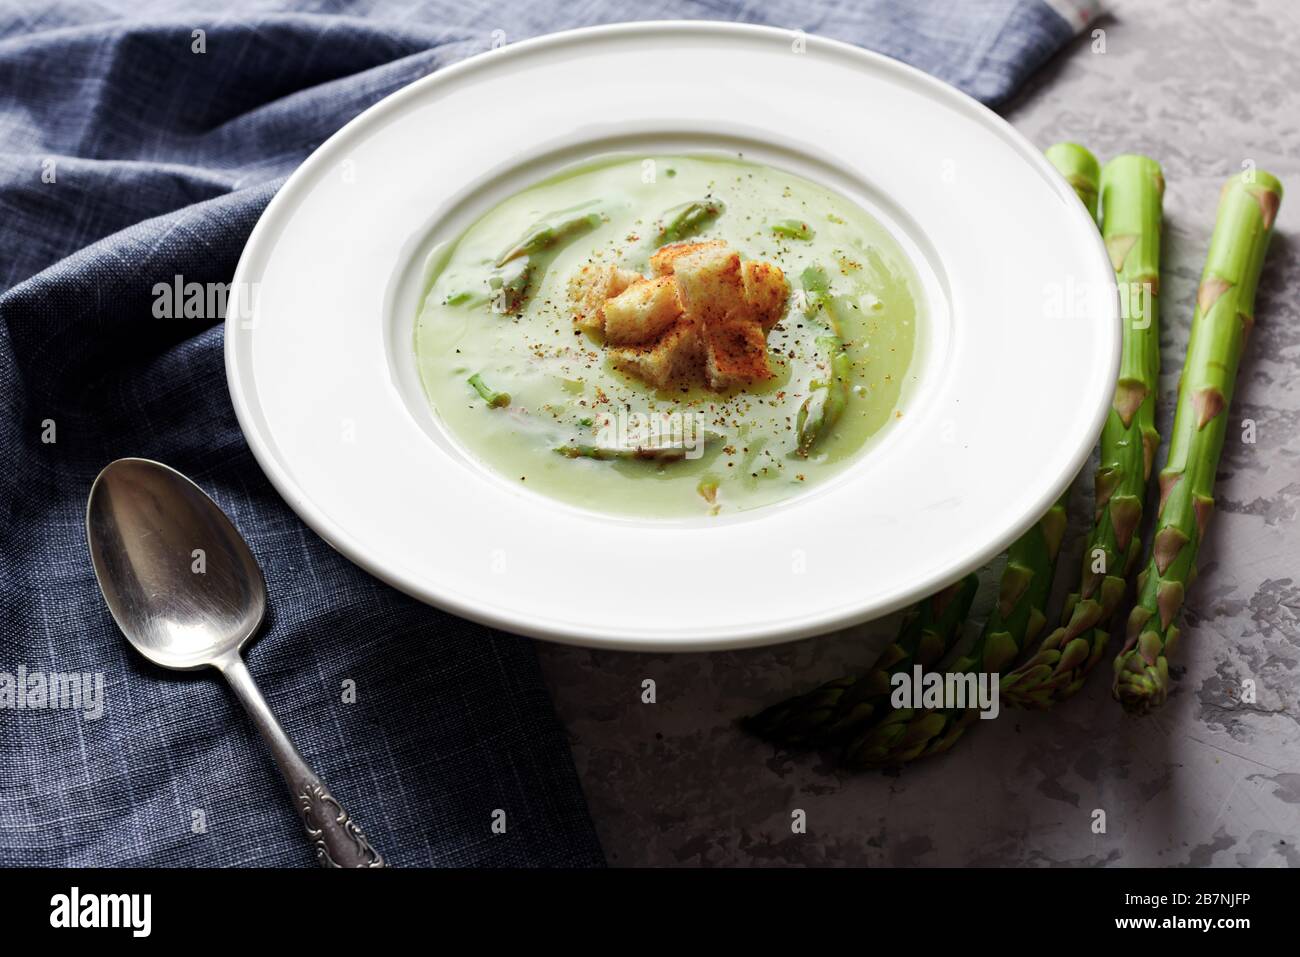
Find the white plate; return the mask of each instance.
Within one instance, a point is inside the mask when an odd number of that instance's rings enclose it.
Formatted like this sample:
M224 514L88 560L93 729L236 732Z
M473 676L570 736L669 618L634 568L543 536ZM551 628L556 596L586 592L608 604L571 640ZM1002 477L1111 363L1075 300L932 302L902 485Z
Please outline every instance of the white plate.
M1111 270L1097 232L1071 191L1036 150L993 113L946 85L893 60L840 43L768 28L699 22L634 24L574 31L512 45L439 71L376 104L321 146L280 190L253 231L235 274L235 288L252 292L226 319L226 366L234 407L252 450L279 492L312 528L363 569L424 601L512 632L587 645L661 651L744 647L816 634L889 613L980 566L1038 518L1084 463L1109 407L1119 356L1119 324ZM616 519L561 504L511 484L476 462L430 413L416 377L411 340L423 259L437 238L552 169L603 152L660 153L681 148L732 150L825 182L875 212L915 258L930 302L918 383L887 435L835 479L785 503L710 520L661 522Z

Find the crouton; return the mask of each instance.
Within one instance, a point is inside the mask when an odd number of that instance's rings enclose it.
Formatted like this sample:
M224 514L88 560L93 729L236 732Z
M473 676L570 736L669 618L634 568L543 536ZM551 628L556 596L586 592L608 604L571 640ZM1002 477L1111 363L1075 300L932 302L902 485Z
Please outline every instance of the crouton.
M592 331L602 331L605 323L604 308L606 300L620 294L632 283L642 278L638 273L609 264L587 263L574 275L569 284L569 295L574 307L574 321L580 328Z
M570 282L570 293L575 305L575 322L582 328L603 330L611 365L660 389L703 379L716 390L773 378L768 361L766 334L783 315L790 290L781 269L772 264L755 261L740 262L739 254L720 241L671 244L655 252L650 261L652 279L609 265L587 264Z
M711 388L718 389L765 380L774 376L768 364L766 337L759 325L751 320L741 320L707 323L702 328L705 359L705 374Z
M655 277L673 275L675 261L683 256L709 249L726 249L726 243L720 240L704 242L697 242L677 243L665 246L656 251L650 258L651 275Z
M765 332L770 330L783 316L789 288L781 269L777 265L755 260L747 260L742 265L742 276L745 300L753 315Z
M696 376L700 361L700 345L698 328L693 322L683 316L657 340L649 345L612 348L608 350L612 365L659 388L667 388L676 383L688 381Z
M690 318L705 325L717 322L728 322L742 318L746 311L740 261L737 252L711 246L679 257L674 263L674 273L683 310Z
M681 316L683 310L678 297L675 278L669 276L652 279L639 279L617 296L604 303L604 327L606 342L612 345L645 344L655 339Z

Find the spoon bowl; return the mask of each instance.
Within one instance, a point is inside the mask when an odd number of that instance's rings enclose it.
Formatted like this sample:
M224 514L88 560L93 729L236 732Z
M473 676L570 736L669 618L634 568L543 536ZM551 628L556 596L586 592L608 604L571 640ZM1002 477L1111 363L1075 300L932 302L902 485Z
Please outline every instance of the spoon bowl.
M128 458L115 461L100 472L91 489L87 509L87 534L96 577L115 621L133 646L150 661L171 669L190 670L208 666L225 655L235 654L256 634L266 612L266 592L263 574L246 544L229 519L197 485L170 467L145 459Z

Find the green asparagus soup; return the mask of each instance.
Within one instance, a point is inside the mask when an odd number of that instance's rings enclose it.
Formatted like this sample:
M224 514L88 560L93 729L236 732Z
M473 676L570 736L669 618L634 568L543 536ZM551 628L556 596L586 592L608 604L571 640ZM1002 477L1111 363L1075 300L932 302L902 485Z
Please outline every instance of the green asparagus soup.
M842 470L891 421L902 416L922 307L919 276L883 225L845 198L800 176L731 156L673 155L652 158L612 156L568 170L502 201L430 257L425 295L415 328L415 349L424 390L441 421L472 455L514 483L589 509L645 517L713 515L754 508L799 494ZM653 284L656 252L713 247L723 267L731 250L745 271L762 263L781 294L766 321L726 326L760 367L747 382L725 379L710 351L704 380L653 381L661 368L656 342L667 342L689 318L707 284L683 287L680 306L673 289ZM652 303L627 326L614 327L614 298L606 300L604 333L576 318L575 284L594 270L639 290L668 295L668 314ZM614 333L660 337L614 348ZM685 266L664 283L684 284ZM627 356L647 366L640 374Z

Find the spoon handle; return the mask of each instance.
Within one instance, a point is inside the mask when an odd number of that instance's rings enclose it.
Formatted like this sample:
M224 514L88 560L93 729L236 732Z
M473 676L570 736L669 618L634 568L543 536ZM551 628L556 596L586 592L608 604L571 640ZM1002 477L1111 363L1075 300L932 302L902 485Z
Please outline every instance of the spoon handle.
M372 848L357 824L329 792L323 782L310 768L293 745L257 687L242 658L236 653L220 659L216 665L227 680L270 749L291 792L320 865L328 868L385 867L383 857Z

